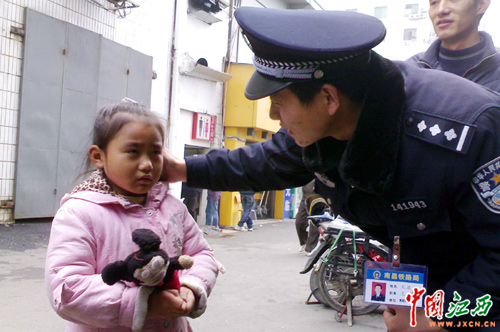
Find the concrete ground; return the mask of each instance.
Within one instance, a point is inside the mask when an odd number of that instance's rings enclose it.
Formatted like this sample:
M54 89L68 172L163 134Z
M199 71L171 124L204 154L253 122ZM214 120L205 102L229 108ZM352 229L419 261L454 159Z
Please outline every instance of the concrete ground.
M373 314L355 317L353 326L348 328L345 316L340 323L335 321L335 311L318 304L304 304L310 293L309 284L309 275L298 274L305 264L307 257L297 251L299 247L293 220L258 220L254 232L237 232L225 229L222 233L207 232L206 238L214 250L216 258L224 264L227 272L219 276L217 284L209 299L209 304L205 315L190 321L194 331L215 332L274 332L279 331L294 332L313 331L317 332L328 331L386 331L380 310ZM65 322L52 311L46 296L43 276L46 246L50 229L50 221L20 223L9 226L0 225L0 327L1 332L50 331L63 331Z

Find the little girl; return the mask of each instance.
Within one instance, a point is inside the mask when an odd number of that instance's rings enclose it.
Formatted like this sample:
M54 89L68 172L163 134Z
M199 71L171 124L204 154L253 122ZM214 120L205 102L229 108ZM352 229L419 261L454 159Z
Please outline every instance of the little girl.
M198 317L205 311L207 297L214 285L219 271L224 268L213 258L213 253L197 225L181 201L168 194L168 186L159 180L162 174L163 162L162 154L165 135L160 119L152 112L128 98L122 102L103 108L95 120L92 145L88 152L89 161L98 168L90 177L76 187L62 199L61 206L53 220L46 264L46 284L51 305L60 316L68 321L66 331L88 332L93 331L192 331L185 316ZM139 248L132 241L132 232L139 228L149 228L162 239L162 248L171 257L183 254L194 258L194 265L190 269L179 271L181 290L154 291L146 304L139 305L136 300L142 288L127 282L120 282L110 286L103 282L101 272L108 263L124 259ZM145 307L148 311L137 312Z

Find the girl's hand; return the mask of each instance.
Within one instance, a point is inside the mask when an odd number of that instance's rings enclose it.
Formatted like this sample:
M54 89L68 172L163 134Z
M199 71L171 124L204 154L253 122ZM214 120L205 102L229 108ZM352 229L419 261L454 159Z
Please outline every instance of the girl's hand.
M448 331L444 329L436 326L431 326L429 323L431 320L425 316L424 310L417 309L416 321L417 323L416 327L410 327L410 308L396 307L388 307L383 314L384 320L386 324L388 332L404 332L408 331L415 332L419 332Z
M182 181L183 182L187 181L186 167L185 160L178 158L172 154L170 150L164 148L162 153L163 159L163 169L162 174L159 181L165 181L171 183Z
M172 319L188 315L194 307L195 299L193 292L188 287L181 287L181 292L177 291L176 289L153 292L150 296L148 302L148 317L168 319Z

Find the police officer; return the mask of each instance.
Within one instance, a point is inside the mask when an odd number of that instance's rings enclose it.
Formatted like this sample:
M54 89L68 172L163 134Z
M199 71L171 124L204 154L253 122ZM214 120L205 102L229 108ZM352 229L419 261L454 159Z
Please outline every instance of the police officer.
M248 99L271 98L270 118L280 121L282 129L268 141L231 151L225 149L213 150L205 155L179 160L165 150L165 176L168 181L187 181L188 185L219 190L267 190L301 186L316 178L316 190L331 206L333 213L341 215L390 247L395 235L401 238L401 262L427 266L429 270L427 295L443 289L446 311L457 293L461 301L470 300L470 312L476 307L476 299L489 295L493 304L484 316L468 314L450 318L452 325L445 328L464 330L458 321L476 321L482 324L471 329L479 331L490 322L499 321L500 312L500 97L478 85L449 73L420 69L403 62L392 62L371 51L385 37L385 28L377 18L357 13L301 10L284 10L241 7L234 14L254 53L255 72L247 84L245 94ZM409 310L394 307L383 313L389 331L409 330ZM418 326L423 330L435 330L421 309L418 313Z

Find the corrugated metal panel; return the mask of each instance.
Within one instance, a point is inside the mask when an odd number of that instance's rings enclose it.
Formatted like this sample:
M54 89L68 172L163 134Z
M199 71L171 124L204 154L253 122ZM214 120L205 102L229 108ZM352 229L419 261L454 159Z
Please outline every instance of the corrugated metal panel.
M27 9L25 24L27 29L25 37L24 56L22 80L19 128L19 133L15 197L15 218L22 218L37 216L43 217L52 215L54 204L54 188L56 184L59 137L59 122L62 99L62 87L64 68L64 57L63 52L66 41L66 30L65 23Z
M128 96L150 105L152 68L152 58L122 45L105 39L100 35L76 26L27 9L21 98L15 204L15 218L51 217L55 214L62 196L73 188L83 170L82 165L89 147L92 122L99 106L123 99L129 89L133 89ZM129 83L132 78L135 82Z
M128 75L127 77L128 63L128 51L126 51L122 45L108 39L103 39L101 44L102 54L102 64L113 64L100 66L99 93L99 107L114 101L119 100L127 94Z
M101 36L88 30L80 28L71 24L67 24L67 37L64 68L63 90L59 134L60 134L57 169L57 177L55 185L56 191L53 211L57 210L60 200L65 193L71 190L79 179L78 175L83 173L82 163L85 159L86 152L90 142L89 137L92 127L92 123L97 107L97 99L101 50Z
M152 62L145 61L144 54L140 53L137 51L129 48L128 51L129 51L128 68L129 68L127 84L127 95L131 98L145 104L149 103L150 98L144 98L151 95L151 84L144 84L145 79L144 75L149 72L149 76L147 79L151 82L152 77L153 73L152 68Z

